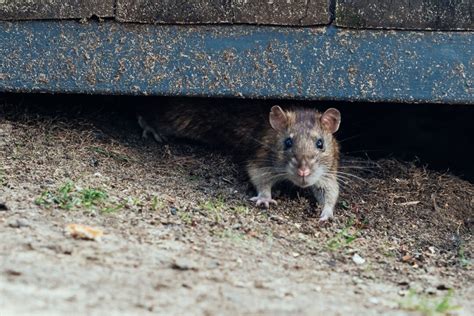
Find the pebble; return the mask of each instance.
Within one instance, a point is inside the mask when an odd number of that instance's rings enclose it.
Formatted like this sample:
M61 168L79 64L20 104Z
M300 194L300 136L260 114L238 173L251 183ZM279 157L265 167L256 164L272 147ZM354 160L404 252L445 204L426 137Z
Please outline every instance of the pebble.
M437 293L437 289L433 287L429 287L425 289L425 293L432 295Z
M284 224L286 222L284 218L280 216L275 215L271 215L269 218L274 221L278 223L279 224Z
M361 265L365 263L366 260L356 253L355 253L352 258L353 262L357 264L357 265Z
M352 278L352 282L356 285L363 283L363 280L356 276L355 276L353 277Z
M180 259L176 259L171 265L171 268L177 270L185 271L192 270L198 270L197 265L192 261L187 259L181 258Z
M171 207L170 210L170 212L172 215L176 215L177 213L177 209L175 207Z
M30 225L28 221L26 219L22 218L15 218L17 219L12 219L7 222L7 224L9 227L16 228L29 227Z

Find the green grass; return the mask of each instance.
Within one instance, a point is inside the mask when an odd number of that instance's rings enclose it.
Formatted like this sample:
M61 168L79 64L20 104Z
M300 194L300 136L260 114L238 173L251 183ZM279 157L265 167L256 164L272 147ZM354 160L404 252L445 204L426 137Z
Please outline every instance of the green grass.
M339 207L345 210L348 210L350 207L350 203L348 201L344 200L340 200L339 205Z
M343 229L339 232L332 238L327 241L326 246L328 250L334 251L346 248L348 246L353 242L359 237L359 231L354 226L354 221L351 217Z
M164 201L160 200L157 196L153 196L151 200L151 204L150 205L152 210L156 211L164 209L165 205Z
M177 210L177 214L180 219L185 225L189 225L193 224L193 216L191 212L187 211Z
M463 244L461 244L458 250L458 256L460 265L464 268L468 268L471 264L471 260L467 257L466 257L464 248Z
M126 204L124 203L120 203L116 204L112 204L108 206L103 207L100 211L103 213L114 213L121 210L121 209L125 208Z
M145 206L145 202L139 197L128 197L127 200L127 204L132 207L141 207Z
M410 290L404 300L399 304L401 309L412 311L416 311L421 313L426 316L445 315L460 309L460 306L452 304L452 299L454 292L450 289L447 294L442 297L430 297L426 295L417 294L415 290Z
M235 212L235 213L241 215L245 215L249 214L250 210L247 206L243 205L239 205L241 206L235 206L230 208Z
M240 231L236 231L230 228L227 228L222 230L215 233L215 236L219 238L226 239L227 239L235 243L241 243L247 240L246 235Z
M213 219L215 223L220 223L222 220L222 214L221 214L224 209L225 205L223 198L219 197L219 198L208 201L203 202L199 204L199 208L205 213Z
M47 208L52 207L57 207L66 210L84 209L93 210L98 210L106 212L112 212L122 208L124 204L119 204L111 203L107 192L103 189L87 187L88 188L82 188L76 185L72 181L68 181L56 189L44 191L35 201L36 204Z

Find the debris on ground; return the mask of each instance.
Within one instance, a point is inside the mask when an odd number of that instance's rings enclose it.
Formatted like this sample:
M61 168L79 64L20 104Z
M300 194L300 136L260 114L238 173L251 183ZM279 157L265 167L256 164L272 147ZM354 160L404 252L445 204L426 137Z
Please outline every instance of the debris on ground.
M448 173L431 170L417 162L343 156L341 167L353 180L341 184L341 197L333 220L325 225L318 225L320 207L309 192L282 183L274 189L278 205L266 210L257 209L249 200L253 193L241 163L225 153L194 144L179 142L160 145L151 140L143 140L133 116L110 109L106 111L90 107L29 108L17 105L0 104L2 130L7 131L8 141L0 145L1 202L8 202L8 212L0 212L0 294L5 314L63 314L73 310L80 314L126 314L147 315L151 311L176 315L193 313L205 315L228 314L294 315L299 314L372 314L399 315L411 311L422 311L425 303L433 310L452 311L454 306L463 306L457 313L468 315L474 312L474 289L472 278L474 185ZM103 234L107 233L107 243L77 242L71 238L64 238L64 232L75 238L98 240Z
M76 239L91 240L96 240L96 241L100 240L103 235L103 231L97 228L94 228L86 225L78 224L68 224L65 229L65 231L66 235Z

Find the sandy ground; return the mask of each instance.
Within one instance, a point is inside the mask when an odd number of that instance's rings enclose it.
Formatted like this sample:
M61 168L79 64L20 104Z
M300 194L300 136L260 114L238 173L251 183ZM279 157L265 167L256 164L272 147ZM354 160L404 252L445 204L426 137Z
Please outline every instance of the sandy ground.
M474 185L449 174L428 170L413 163L390 160L373 161L344 156L342 169L354 175L353 180L344 185L334 221L322 226L318 224L319 207L307 192L282 185L276 189L279 205L268 210L257 209L248 200L253 193L241 166L224 153L212 151L194 144L176 143L161 146L150 140L141 139L139 129L131 116L111 111L69 108L45 110L4 101L0 108L0 315L51 315L72 314L107 315L121 314L204 315L355 315L392 315L444 313L466 315L474 314L474 292L472 267L474 208ZM83 224L102 230L104 234L100 241L75 239L65 233L66 225Z

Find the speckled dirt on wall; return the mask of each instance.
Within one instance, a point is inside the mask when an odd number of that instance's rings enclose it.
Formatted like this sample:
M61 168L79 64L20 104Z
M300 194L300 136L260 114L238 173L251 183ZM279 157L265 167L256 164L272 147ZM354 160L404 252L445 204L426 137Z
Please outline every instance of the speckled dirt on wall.
M412 163L389 160L370 161L345 157L342 164L358 177L343 189L335 220L328 225L318 226L317 206L307 193L282 186L277 189L279 205L267 211L258 209L248 202L251 190L240 166L223 153L212 151L193 144L175 143L159 146L151 140L143 140L132 116L126 113L100 108L101 102L99 98L84 106L58 104L46 107L36 107L33 99L23 103L6 99L0 107L0 204L0 313L5 314L62 314L72 311L90 314L190 314L197 315L244 314L274 315L315 314L398 314L432 312L448 296L448 312L469 315L474 311L471 261L474 185L453 176L424 169ZM105 236L99 241L76 240L66 235L63 230L70 223L85 224L103 230ZM76 202L86 190L105 193L96 203L89 204Z

